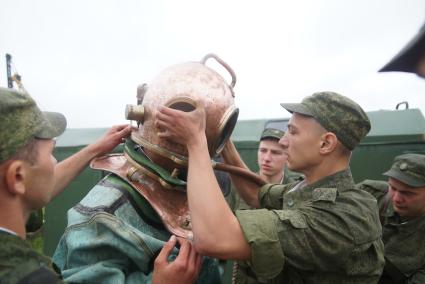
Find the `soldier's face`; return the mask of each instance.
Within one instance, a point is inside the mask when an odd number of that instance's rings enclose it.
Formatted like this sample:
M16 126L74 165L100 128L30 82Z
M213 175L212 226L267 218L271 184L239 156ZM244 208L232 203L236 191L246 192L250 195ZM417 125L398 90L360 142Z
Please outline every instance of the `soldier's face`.
M323 133L323 129L317 121L310 117L294 113L288 124L288 130L279 142L284 147L284 152L287 156L287 165L290 170L301 172L307 175L313 169L318 165L322 158L319 152L321 145L321 136Z
M413 218L423 216L425 213L425 187L419 188L413 188L393 178L389 178L389 189L391 196L394 210L402 217L408 217Z
M286 163L286 154L284 154L284 150L282 145L278 143L278 140L274 139L269 139L260 141L258 152L258 164L260 169L260 173L266 177L272 177L281 174Z
M28 174L26 182L26 190L25 199L29 210L33 210L41 208L51 200L54 183L54 169L57 162L55 158L51 155L55 144L54 140L37 139L37 158L34 164L28 165Z

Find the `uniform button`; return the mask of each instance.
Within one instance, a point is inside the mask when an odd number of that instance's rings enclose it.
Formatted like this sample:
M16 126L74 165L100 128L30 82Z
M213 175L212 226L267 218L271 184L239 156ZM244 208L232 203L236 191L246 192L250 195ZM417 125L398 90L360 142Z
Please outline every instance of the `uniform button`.
M292 207L294 205L294 201L291 199L287 201L287 205L290 207Z

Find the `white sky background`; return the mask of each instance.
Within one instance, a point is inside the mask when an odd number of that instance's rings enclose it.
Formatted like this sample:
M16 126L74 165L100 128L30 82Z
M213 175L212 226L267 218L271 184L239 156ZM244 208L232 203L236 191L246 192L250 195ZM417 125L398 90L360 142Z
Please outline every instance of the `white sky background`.
M289 117L289 114L278 104L282 102L299 102L305 96L317 91L332 90L347 96L358 102L365 110L394 109L397 102L408 101L411 108L420 108L425 114L425 81L412 74L395 72L381 73L376 72L397 53L416 33L425 20L425 2L421 0L319 0L276 1L188 0L171 1L83 0L62 1L55 0L0 0L0 86L6 86L6 74L5 53L10 53L26 88L43 110L63 112L68 120L68 128L103 127L126 122L124 118L125 104L136 103L136 89L139 84L150 81L165 68L176 63L199 60L207 53L214 52L227 62L237 73L236 104L240 110L240 119Z

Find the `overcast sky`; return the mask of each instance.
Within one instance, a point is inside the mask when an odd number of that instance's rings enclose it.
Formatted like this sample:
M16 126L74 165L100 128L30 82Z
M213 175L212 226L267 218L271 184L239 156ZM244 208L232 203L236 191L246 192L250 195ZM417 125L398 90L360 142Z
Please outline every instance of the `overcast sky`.
M74 0L70 1L50 0L0 0L0 86L6 86L5 52L13 56L14 66L22 77L25 87L43 109L62 112L68 118L68 128L103 127L124 122L125 105L136 102L136 85L151 81L164 68L177 63L200 60L207 53L214 52L227 62L236 72L237 82L235 89L236 103L240 110L240 119L289 117L280 106L280 102L298 102L304 97L317 91L332 90L347 96L358 102L365 110L394 109L397 102L408 101L411 108L420 108L425 114L425 81L412 74L395 72L381 73L376 72L399 51L416 33L425 19L425 2L421 0L347 0L247 1L217 0L213 1L193 0L166 1L162 0L115 0Z

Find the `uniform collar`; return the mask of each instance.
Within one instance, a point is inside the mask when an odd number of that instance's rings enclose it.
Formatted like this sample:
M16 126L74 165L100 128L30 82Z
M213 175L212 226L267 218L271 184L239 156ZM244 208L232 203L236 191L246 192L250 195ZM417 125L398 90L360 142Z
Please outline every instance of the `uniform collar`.
M407 220L403 220L403 219L398 213L394 211L394 208L392 202L390 202L386 209L382 214L386 219L386 223L390 225L397 226L415 226L425 221L425 215L415 218Z
M352 189L356 187L355 186L350 169L348 168L346 169L338 172L329 176L327 176L311 184L304 187L303 190L308 190L308 189L312 190L316 188L326 187L327 188L337 188L339 192L340 191L348 189Z

